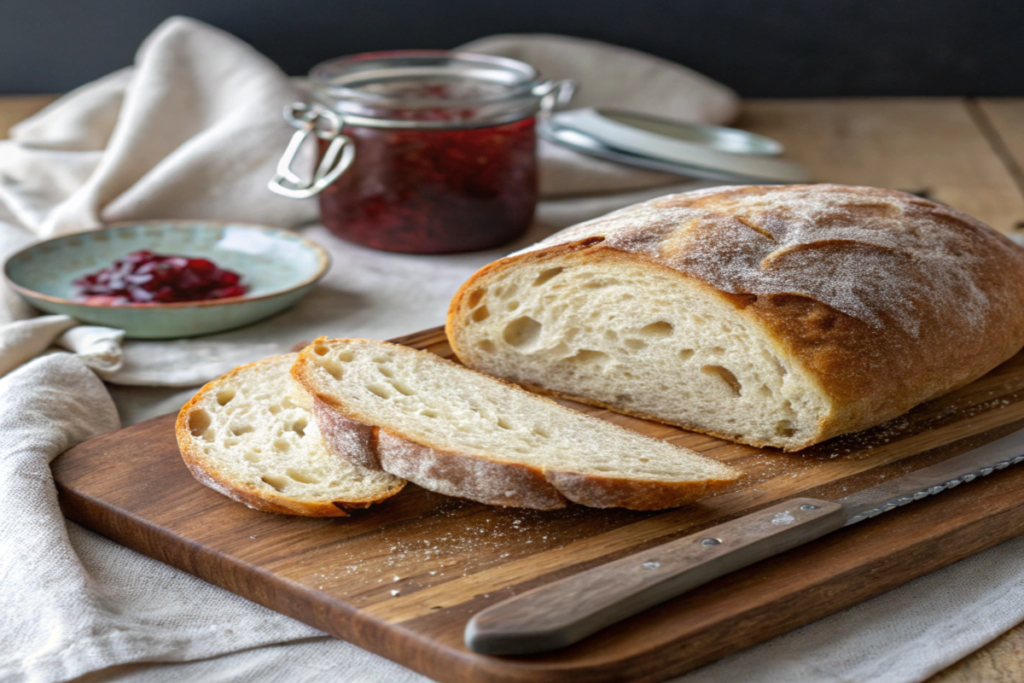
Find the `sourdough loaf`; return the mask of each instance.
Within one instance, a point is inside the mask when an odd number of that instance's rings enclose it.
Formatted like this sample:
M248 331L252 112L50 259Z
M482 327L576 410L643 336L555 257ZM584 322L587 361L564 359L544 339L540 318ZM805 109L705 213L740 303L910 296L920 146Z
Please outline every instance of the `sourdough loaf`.
M798 450L840 434L867 429L976 379L1016 353L1024 344L1024 251L985 225L955 209L897 191L835 185L721 187L654 199L565 230L529 249L489 265L467 280L452 301L447 322L447 335L458 358L467 366L535 389L753 445Z
M386 473L357 466L328 451L310 414L293 400L289 371L298 354L293 353L274 357L235 369L223 377L206 385L182 408L176 423L176 433L181 453L190 471L200 482L233 499L259 510L316 517L345 516L348 509L364 508L398 493L405 486L402 480Z
M328 445L361 466L379 468L434 491L494 505L548 509L565 507L566 499L592 507L622 507L645 510L679 506L721 488L740 477L734 469L696 453L583 414L515 386L475 372L430 353L388 343L355 339L318 340L302 351L291 373L311 398L313 413Z

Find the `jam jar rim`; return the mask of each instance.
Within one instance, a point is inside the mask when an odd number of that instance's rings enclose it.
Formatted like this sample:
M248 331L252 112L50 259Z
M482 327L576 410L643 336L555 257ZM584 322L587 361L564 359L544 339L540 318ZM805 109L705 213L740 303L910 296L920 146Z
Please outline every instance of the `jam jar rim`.
M313 98L340 116L347 125L385 128L452 129L487 127L533 117L541 107L541 97L535 90L543 84L535 67L521 61L504 57L467 52L442 50L390 50L356 54L328 60L314 66L308 75ZM506 82L496 79L479 78L475 79L503 86L505 90L497 94L483 94L468 98L444 100L431 98L394 97L337 84L338 74L330 71L345 73L343 68L378 63L377 71L387 71L389 62L399 63L409 60L445 60L482 65L495 72L510 74L514 80ZM374 112L351 112L341 105L345 102L404 110L480 107L482 112L477 118L448 121L438 121L396 118ZM357 75L360 70L353 69L352 74ZM473 76L461 76L471 80Z

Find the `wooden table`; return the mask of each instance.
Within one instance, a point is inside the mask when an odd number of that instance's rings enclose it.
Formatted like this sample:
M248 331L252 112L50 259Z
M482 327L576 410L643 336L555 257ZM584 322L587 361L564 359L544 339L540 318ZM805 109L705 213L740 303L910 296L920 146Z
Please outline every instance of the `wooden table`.
M809 165L818 180L850 184L873 185L915 192L965 211L1005 233L1024 232L1024 100L928 99L748 100L737 126L776 138L785 144L788 156ZM1015 683L1024 679L1024 624L1020 625L931 679L932 683ZM53 96L0 96L0 138L14 124L54 100Z

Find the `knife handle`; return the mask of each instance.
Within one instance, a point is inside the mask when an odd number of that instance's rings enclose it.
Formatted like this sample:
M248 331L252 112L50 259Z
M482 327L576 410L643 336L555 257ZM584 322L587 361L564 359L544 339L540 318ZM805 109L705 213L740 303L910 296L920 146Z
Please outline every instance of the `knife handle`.
M845 525L846 516L841 505L828 501L806 498L796 498L688 536L616 560L534 589L486 608L470 619L465 631L465 642L469 649L482 654L534 654L566 647L606 627L722 576L830 533Z

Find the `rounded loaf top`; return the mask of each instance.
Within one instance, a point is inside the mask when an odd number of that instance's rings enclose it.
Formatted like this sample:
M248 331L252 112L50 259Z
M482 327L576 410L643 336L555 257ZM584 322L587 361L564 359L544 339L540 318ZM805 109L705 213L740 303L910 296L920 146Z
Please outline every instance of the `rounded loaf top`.
M603 246L641 255L699 279L725 293L755 295L792 295L806 297L876 328L895 327L912 336L920 335L925 318L937 313L945 317L960 316L967 325L978 326L1006 305L1019 303L1020 288L998 281L1002 276L1024 278L1024 250L982 223L953 208L898 191L877 188L823 184L817 185L720 187L666 196L635 205L562 231L530 248L535 249L597 237L603 238Z

